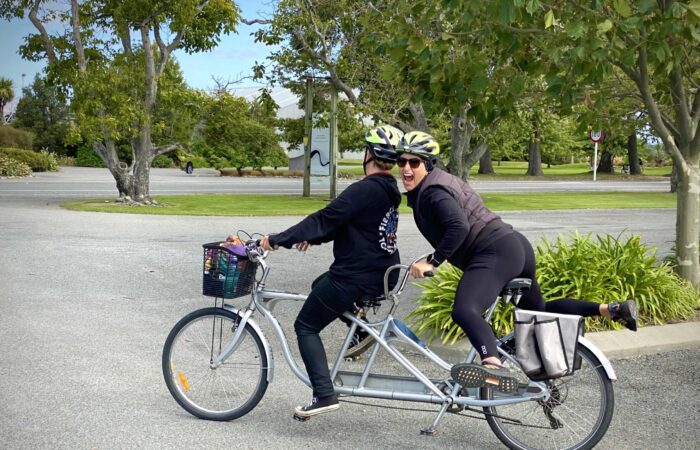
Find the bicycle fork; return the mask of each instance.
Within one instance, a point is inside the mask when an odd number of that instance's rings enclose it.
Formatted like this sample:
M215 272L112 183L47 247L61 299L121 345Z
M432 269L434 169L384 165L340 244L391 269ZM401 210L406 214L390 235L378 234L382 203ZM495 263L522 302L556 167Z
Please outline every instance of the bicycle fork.
M244 328L253 312L253 311L249 309L242 315L239 314L240 319L238 322L236 330L231 340L219 355L214 359L210 365L211 369L216 369L221 366L236 349L239 345Z

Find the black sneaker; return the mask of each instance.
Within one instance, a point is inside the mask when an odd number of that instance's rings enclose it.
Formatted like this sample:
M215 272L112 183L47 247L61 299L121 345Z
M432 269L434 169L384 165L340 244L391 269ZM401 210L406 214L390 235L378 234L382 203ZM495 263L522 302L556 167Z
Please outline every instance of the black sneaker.
M516 390L518 386L518 380L511 374L510 370L502 366L490 364L471 364L461 363L453 366L451 370L451 376L455 380L463 387L468 388L494 388L501 392L510 393Z
M369 349L374 341L374 338L367 332L363 329L357 328L353 336L349 347L345 353L343 358L348 359L355 358L357 357Z
M313 397L310 403L304 406L297 406L295 409L295 415L304 418L310 417L319 414L333 411L339 409L339 403L336 396L331 396L320 399L316 397Z
M635 300L627 300L623 302L614 302L609 305L609 311L612 319L623 323L625 327L632 331L637 331L638 308Z

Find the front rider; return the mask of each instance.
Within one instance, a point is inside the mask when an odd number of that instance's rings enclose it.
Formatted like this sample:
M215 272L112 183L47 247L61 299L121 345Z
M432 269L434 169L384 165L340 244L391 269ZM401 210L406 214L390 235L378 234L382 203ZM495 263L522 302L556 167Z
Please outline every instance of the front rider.
M308 417L337 409L339 405L330 376L325 350L319 334L329 324L345 312L353 309L356 302L365 295L379 296L383 291L383 277L386 269L400 261L396 243L396 233L398 222L398 209L401 199L396 180L390 172L397 157L395 147L403 133L394 127L384 125L368 131L365 136L364 172L366 176L346 189L326 207L308 216L302 221L281 233L265 236L260 244L269 251L279 246L290 248L295 245L304 251L310 245L333 241L334 260L328 271L314 281L309 295L297 317L294 326L301 356L307 371L313 391L311 402L305 406L296 406L295 416Z

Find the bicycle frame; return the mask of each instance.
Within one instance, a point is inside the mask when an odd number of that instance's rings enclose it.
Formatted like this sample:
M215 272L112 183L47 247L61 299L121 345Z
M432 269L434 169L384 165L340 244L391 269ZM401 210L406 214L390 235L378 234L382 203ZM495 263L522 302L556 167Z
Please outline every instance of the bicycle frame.
M433 434L440 419L450 405L483 407L511 404L540 399L548 400L549 393L544 383L530 381L528 386L511 395L500 395L492 399L480 399L476 388L463 389L449 379L449 372L452 366L433 352L398 320L393 317L401 293L407 283L409 266L398 264L387 269L384 279L385 301L393 301L393 306L385 319L372 323L366 323L348 312L344 314L352 323L330 372L337 394L351 396L408 401L443 405L433 425L423 432ZM306 301L307 295L265 289L265 281L270 270L262 255L253 254L252 259L263 268L263 274L251 296L251 301L243 311L226 306L241 318L234 336L211 365L213 369L218 367L232 355L239 343L245 324L249 323L259 329L251 317L257 310L261 311L272 327L279 340L286 361L294 374L310 387L309 378L296 362L293 356L283 329L273 313L274 306L283 301ZM361 372L341 371L345 353L358 326L374 337L376 342ZM399 350L394 346L398 343L405 344L447 373L444 379L430 379ZM373 374L372 370L380 349L384 350L412 375L411 377ZM393 290L389 290L388 276L395 269L404 270L403 280ZM470 363L476 359L476 350L471 348L464 361ZM501 297L493 302L485 319L490 319ZM517 364L511 356L499 348L504 356ZM273 365L273 359L269 358L271 369ZM502 298L507 302L512 298Z

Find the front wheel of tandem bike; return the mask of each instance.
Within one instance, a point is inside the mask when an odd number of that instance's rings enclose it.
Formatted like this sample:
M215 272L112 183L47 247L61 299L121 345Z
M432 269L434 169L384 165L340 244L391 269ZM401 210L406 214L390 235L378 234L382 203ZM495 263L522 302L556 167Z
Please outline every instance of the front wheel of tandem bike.
M501 406L484 407L488 424L499 439L510 449L543 449L568 450L591 449L599 442L606 432L612 419L614 407L614 398L612 382L608 377L599 359L588 349L579 344L579 352L581 359L581 367L571 375L545 382L548 386L551 394L548 400L540 400ZM502 361L519 378L521 383L527 383L527 378L518 365L501 356ZM511 339L501 344L501 348L505 350L515 358L515 341ZM481 398L492 398L502 395L490 389L481 389Z
M246 324L238 344L233 353L218 368L212 368L211 363L230 342L239 325L240 318L237 314L222 308L205 308L190 313L178 322L167 337L163 351L162 362L163 373L167 387L174 398L185 410L197 417L209 420L224 421L233 420L246 414L256 406L265 394L268 384L268 361L261 338L250 324Z

